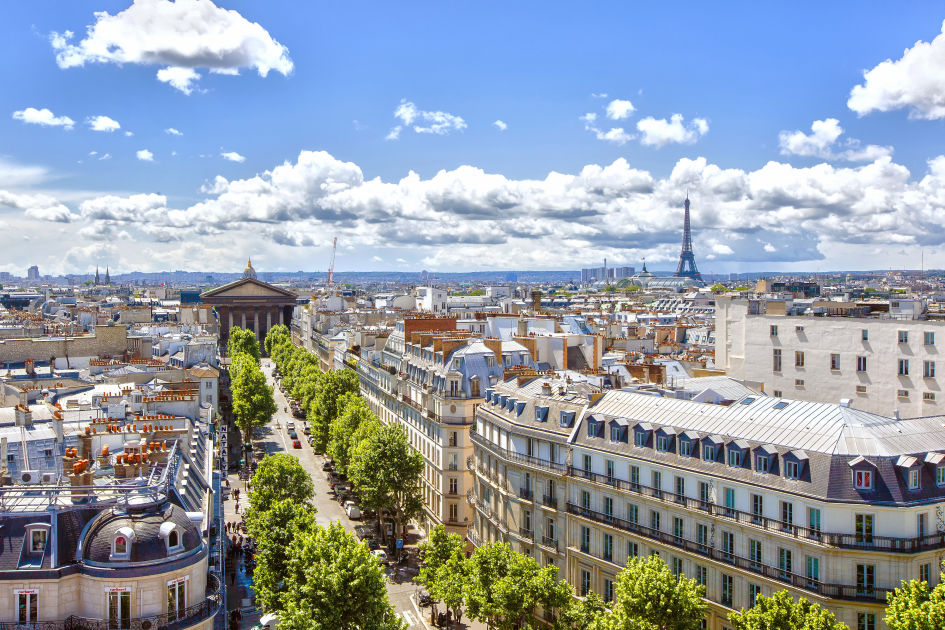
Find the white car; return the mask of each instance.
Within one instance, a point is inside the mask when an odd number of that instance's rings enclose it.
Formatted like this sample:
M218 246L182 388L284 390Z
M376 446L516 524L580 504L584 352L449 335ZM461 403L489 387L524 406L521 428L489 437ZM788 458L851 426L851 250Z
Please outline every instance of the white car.
M361 512L358 506L352 502L348 501L345 506L345 511L349 519L354 520L359 520L361 517Z
M381 564L386 564L387 560L387 555L385 551L379 549L377 550L373 550L371 553L378 559Z
M295 429L295 427L294 422L288 422L286 425L287 430L291 431Z

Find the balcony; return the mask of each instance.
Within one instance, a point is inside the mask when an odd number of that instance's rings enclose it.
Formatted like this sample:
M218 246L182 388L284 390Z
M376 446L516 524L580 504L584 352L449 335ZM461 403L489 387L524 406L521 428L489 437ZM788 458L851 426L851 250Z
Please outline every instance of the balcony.
M553 548L556 552L559 550L558 545L558 541L557 539L542 535L541 540L541 545L546 547Z
M498 457L507 461L537 467L546 470L551 470L563 473L567 472L567 466L564 464L510 451L499 446L491 442L476 432L470 431L470 437L473 443L489 451Z
M601 523L674 547L755 573L790 584L796 588L812 592L828 598L875 603L885 603L887 593L893 589L875 588L866 589L853 585L827 584L808 577L796 574L718 549L709 547L657 530L575 505L568 502L567 509L568 513ZM582 543L580 550L585 553L589 553L588 547Z
M215 616L220 609L221 600L219 583L215 575L209 573L207 581L206 597L200 602L173 615L165 614L130 619L120 624L114 623L106 619L89 618L72 615L61 621L40 622L33 624L20 624L12 622L0 622L0 630L183 630Z
M534 531L526 528L522 526L519 530L519 534L520 536L529 540L534 540Z
M558 500L556 496L542 495L542 504L547 507L554 509L558 509Z
M867 550L881 552L912 553L945 548L945 531L915 538L902 538L879 536L866 537L855 534L830 533L797 525L761 515L660 490L635 482L612 478L605 475L570 466L567 473L576 478L586 479L597 484L609 486L664 502L731 520L743 525L754 527L791 538L802 538L830 547Z
M533 501L533 491L529 488L520 488L518 495L521 499L528 501Z

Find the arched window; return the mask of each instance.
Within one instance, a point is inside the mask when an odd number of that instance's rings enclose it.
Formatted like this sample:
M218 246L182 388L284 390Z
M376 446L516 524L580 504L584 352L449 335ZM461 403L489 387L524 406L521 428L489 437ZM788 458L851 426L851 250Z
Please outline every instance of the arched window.
M127 540L124 536L120 535L115 538L115 555L122 555L127 554Z
M117 560L126 560L130 558L131 545L135 540L135 531L130 527L125 526L118 529L113 536L112 543L111 558Z
M179 535L176 529L171 531L168 537L168 546L172 548L177 547L179 543Z
M164 540L168 554L176 553L181 550L181 532L178 526L172 522L163 522L160 528L160 535Z

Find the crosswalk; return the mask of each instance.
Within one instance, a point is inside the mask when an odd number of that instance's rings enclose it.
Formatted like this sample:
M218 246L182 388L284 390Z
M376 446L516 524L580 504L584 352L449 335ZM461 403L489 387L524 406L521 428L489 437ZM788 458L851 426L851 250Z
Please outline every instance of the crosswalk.
M419 622L415 620L413 615L405 610L401 613L409 627L413 628L414 627L422 628L423 627Z

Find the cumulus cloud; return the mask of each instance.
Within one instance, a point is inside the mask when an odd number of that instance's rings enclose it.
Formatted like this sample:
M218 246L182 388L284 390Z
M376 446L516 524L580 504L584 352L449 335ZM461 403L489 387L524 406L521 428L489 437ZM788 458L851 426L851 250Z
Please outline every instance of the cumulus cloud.
M796 155L831 160L860 161L871 161L891 155L893 151L892 147L875 145L860 146L860 141L851 138L846 140L838 151L837 142L843 132L838 120L833 118L814 121L811 126L811 133L808 134L800 130L780 132L779 137L780 152L784 155Z
M846 105L861 116L874 111L884 112L901 109L908 109L910 118L931 120L945 118L945 20L941 32L931 42L917 41L913 47L905 50L901 58L895 60L887 59L871 69L864 71L864 83L854 86Z
M508 127L507 123L501 120L497 120L493 122L493 125L499 129L501 131L505 131Z
M607 117L613 120L619 120L627 118L635 111L635 108L629 100L614 99L607 105L606 110Z
M211 73L234 75L244 68L255 69L263 78L272 70L288 75L294 68L287 48L275 40L261 25L247 20L236 11L218 7L210 0L135 0L131 7L112 15L104 11L94 13L94 23L87 27L86 38L73 44L74 34L70 31L50 33L50 42L56 53L56 60L60 68L82 67L87 63L135 64L165 66L157 72L158 79L187 94L191 93L201 76L197 69L207 68Z
M396 128L396 135L393 129L386 139L398 139L401 127L412 129L417 133L426 133L438 135L446 135L453 131L461 131L467 128L467 124L462 117L442 111L427 111L418 109L414 103L403 100L394 112L394 116L403 123Z
M136 151L136 156L138 160L145 161L153 162L154 158L153 154L150 150L146 149Z
M43 194L20 194L0 189L0 206L11 208L23 211L25 216L45 221L68 222L72 220L73 216L71 212L67 207L51 196Z
M709 129L707 121L703 118L693 118L688 125L684 124L684 117L680 114L673 114L669 120L650 117L639 120L636 126L641 135L641 144L660 148L670 143L689 144L695 143L699 138L707 133Z
M230 151L232 152L221 152L220 156L224 159L230 161L240 163L244 162L247 159L242 155L236 152Z
M13 119L21 121L28 124L35 124L45 126L60 126L70 131L73 127L75 121L67 116L55 116L52 111L47 108L38 109L31 107L24 108L26 109L14 111L12 115Z
M627 132L621 127L613 127L605 131L597 125L598 114L590 112L578 118L584 122L585 130L592 132L598 140L608 141L618 145L622 145L633 139L635 136Z
M101 115L100 115L87 118L86 122L93 131L108 132L112 132L120 129L120 124L115 120L107 116Z
M183 133L175 128L171 127L168 128L163 131L167 134L177 136L181 136L184 134Z

